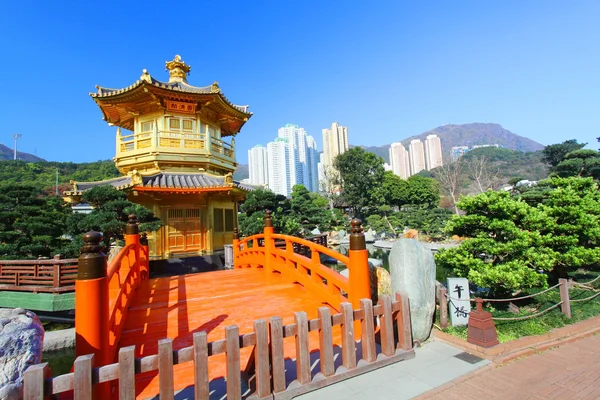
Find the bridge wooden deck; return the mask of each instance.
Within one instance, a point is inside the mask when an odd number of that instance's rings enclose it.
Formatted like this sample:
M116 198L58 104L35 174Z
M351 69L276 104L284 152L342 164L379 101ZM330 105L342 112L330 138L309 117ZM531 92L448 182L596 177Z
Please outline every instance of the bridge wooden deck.
M169 337L173 339L174 350L193 345L193 332L207 331L209 342L225 338L224 326L237 324L241 334L253 332L253 323L256 319L280 316L285 324L294 323L294 311L306 311L309 319L317 318L317 309L324 305L312 293L283 275L263 272L263 269L252 268L212 272L153 279L142 281L131 304L119 347L136 345L136 358L156 354L158 340ZM158 393L158 373L147 373L136 376L136 393L139 398L148 398ZM194 380L192 362L174 366L175 391L193 385ZM225 376L225 357L216 356L211 358L210 380ZM241 364L243 369L250 358L251 348L242 349ZM292 354L295 342L286 340L286 353ZM316 334L311 341L312 349L318 348ZM334 343L340 343L339 333L334 332Z

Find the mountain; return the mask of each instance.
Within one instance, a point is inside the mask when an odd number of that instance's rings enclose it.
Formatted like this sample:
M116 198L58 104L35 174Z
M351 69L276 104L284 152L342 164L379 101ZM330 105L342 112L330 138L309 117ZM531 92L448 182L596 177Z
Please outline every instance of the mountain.
M237 181L241 181L241 180L249 178L249 168L248 164L238 164L236 170L233 175L233 179Z
M435 134L440 138L444 160L449 158L451 148L457 146L469 146L491 144L497 144L506 149L523 152L533 152L542 150L545 146L525 137L515 134L498 124L488 123L469 123L459 125L449 124L438 127L415 136L412 136L401 141L407 150L411 140L417 139L425 140L428 135ZM359 146L367 151L375 154L381 157L389 164L389 152L390 144L380 146ZM240 180L248 177L248 165L244 164L240 164L234 175L234 179ZM350 147L356 147L351 144Z
M401 141L407 150L411 140L417 139L421 140L425 140L428 135L436 135L440 138L444 159L449 157L451 148L457 146L469 146L489 144L497 144L507 149L525 152L532 152L542 150L545 146L525 137L515 134L498 124L486 123L471 123L458 125L450 124L441 126L414 136L409 137ZM384 158L384 159L389 164L389 155L388 151L391 145L384 145L382 146L359 146L366 150Z
M14 150L0 143L0 160L14 160ZM33 162L46 161L46 160L28 153L21 152L17 151L17 159L22 161Z

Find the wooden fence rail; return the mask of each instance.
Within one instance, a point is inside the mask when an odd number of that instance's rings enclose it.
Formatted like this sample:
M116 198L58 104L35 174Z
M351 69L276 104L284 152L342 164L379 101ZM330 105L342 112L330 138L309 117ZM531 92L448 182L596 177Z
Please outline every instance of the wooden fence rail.
M280 317L272 317L268 322L263 319L254 322L254 332L241 335L237 326L225 327L225 339L207 343L207 332L196 332L193 337L193 346L174 351L172 339L159 340L158 354L135 359L135 346L120 348L118 356L118 362L94 368L93 355L80 356L76 359L73 373L48 378L48 363L32 366L24 374L24 399L29 400L42 400L45 396L58 394L72 391L76 400L99 398L97 388L113 381L111 398L135 399L135 375L151 371L159 371L160 399L174 399L173 365L189 362L193 362L195 382L194 391L195 399L209 399L209 358L219 354L226 354L226 390L228 399L236 400L242 398L242 380L246 376L240 363L240 348L253 347L253 381L251 386L254 398L287 399L372 370L413 357L409 302L406 294L398 293L393 300L390 296L381 296L378 304L374 306L370 299L361 299L361 309L353 309L349 302L341 303L341 313L331 315L330 308L322 306L319 310L319 318L308 320L305 312L296 312L294 324L283 325ZM309 332L318 332L320 371L312 371ZM284 340L292 337L296 345L293 354L284 354ZM339 329L342 339L341 348L333 344L333 329ZM295 379L286 379L285 371L293 369L297 370ZM355 341L355 324L361 325L359 341ZM335 354L341 353L341 365L336 366Z
M77 272L77 259L61 259L58 254L53 259L39 260L0 260L0 290L37 292L52 293L61 293L74 291Z

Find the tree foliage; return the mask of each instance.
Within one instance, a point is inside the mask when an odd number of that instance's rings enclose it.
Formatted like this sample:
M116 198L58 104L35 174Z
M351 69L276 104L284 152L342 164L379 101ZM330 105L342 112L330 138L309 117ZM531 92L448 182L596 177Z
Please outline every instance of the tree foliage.
M70 207L66 206L61 198L44 196L40 189L31 185L4 183L0 187L0 256L4 259L28 259L42 257L50 257L63 252L69 241L63 237L67 219L70 214Z
M488 191L475 196L463 197L458 205L466 214L461 217L456 217L449 223L447 231L451 234L467 237L460 247L439 252L435 257L440 266L453 269L457 275L467 277L478 286L488 288L497 293L505 291L546 285L549 274L554 277L566 277L568 272L581 267L592 267L600 262L600 250L597 246L600 241L600 195L597 184L591 178L554 178L540 182L540 186L548 188L541 196L541 201L531 205L518 195L514 196L507 192Z
M377 189L382 185L384 178L384 160L381 158L359 147L354 147L344 153L337 156L334 162L334 166L340 175L343 200L352 207L355 215L359 216L370 209L375 209L380 203L380 191Z
M116 240L123 239L124 230L130 214L135 214L138 220L140 232L151 232L160 228L163 225L159 218L154 215L152 211L145 207L127 200L127 195L123 192L109 185L101 185L93 188L83 193L82 197L82 201L88 203L94 207L91 213L87 214L72 214L69 219L69 231L75 238L86 232L92 230L102 232L104 237L103 239L106 246L110 245L111 241Z
M573 151L581 149L587 144L585 143L578 143L576 139L572 139L562 142L564 143L550 145L545 147L542 151L543 156L542 160L550 165L555 168L564 158L567 154Z
M557 176L564 177L574 176L585 177L592 177L595 179L600 179L600 154L597 150L580 149L567 153L563 158L553 169Z

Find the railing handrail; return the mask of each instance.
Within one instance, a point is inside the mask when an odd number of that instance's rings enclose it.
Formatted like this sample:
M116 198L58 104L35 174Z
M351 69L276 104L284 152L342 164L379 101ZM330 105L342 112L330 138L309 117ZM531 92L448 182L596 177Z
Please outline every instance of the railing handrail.
M0 260L0 265L11 265L22 266L45 265L50 266L60 264L77 264L78 260L76 257L72 259L45 259L39 260L41 259L23 260Z
M113 275L120 269L121 265L121 261L124 256L129 254L129 250L137 246L134 244L129 244L120 249L116 257L111 260L111 262L107 268L107 279L110 281Z
M348 265L350 261L349 257L341 254L324 246L308 240L292 236L279 234L274 234L270 236L274 239L281 239L302 245L334 259L346 265Z

